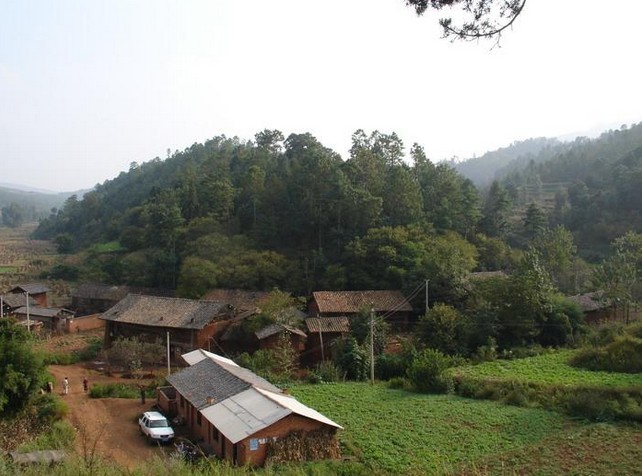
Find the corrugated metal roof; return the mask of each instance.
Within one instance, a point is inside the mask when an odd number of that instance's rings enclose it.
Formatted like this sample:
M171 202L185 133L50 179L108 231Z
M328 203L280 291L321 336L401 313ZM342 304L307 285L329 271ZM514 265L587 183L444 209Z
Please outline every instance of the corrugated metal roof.
M319 291L313 292L313 298L316 303L321 313L347 313L352 314L360 312L363 308L374 308L375 312L412 312L412 307L400 291L390 290L369 290L365 291Z
M226 304L219 302L130 294L104 313L101 318L106 320L157 327L172 328L202 329L208 324L217 319L231 317L230 310Z
M256 388L250 388L242 392L216 404L202 410L203 416L211 423L228 439L233 443L237 443L293 413L312 419L337 428L343 428L318 412L304 405L291 396L279 394Z
M292 412L271 399L267 398L255 388L250 388L202 410L202 415L211 423L228 439L234 444L280 420Z
M337 316L339 317L310 318L306 319L305 322L309 332L314 333L322 332L333 333L349 333L350 331L349 319L344 316Z
M218 361L234 366L238 366L235 362L230 359L224 357L201 349L198 349L182 355L182 359L183 358L187 364L191 366L203 360L208 358L213 360Z
M337 428L344 429L342 427L317 411L303 404L293 397L283 393L279 393L279 394L257 388L256 390L285 408L286 408L297 414L326 424Z

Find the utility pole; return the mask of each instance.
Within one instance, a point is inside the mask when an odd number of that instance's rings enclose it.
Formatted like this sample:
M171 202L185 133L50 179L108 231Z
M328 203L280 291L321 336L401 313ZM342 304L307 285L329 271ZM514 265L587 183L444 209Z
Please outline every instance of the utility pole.
M429 308L429 279L426 279L425 282L425 309L426 313L428 312Z
M29 293L27 292L25 292L26 300L26 308L27 324L27 328L30 333L31 331L30 317L29 302Z
M171 332L167 331L167 375L169 376L171 372L170 352L170 333Z
M373 386L375 382L374 371L374 308L372 306L370 316L370 365L371 383Z

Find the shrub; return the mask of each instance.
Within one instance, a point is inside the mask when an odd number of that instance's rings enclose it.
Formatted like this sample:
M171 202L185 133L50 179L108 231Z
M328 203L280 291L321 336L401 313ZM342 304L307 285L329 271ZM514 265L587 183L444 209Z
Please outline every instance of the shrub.
M631 336L620 336L606 346L597 348L586 348L577 353L570 361L571 365L584 368L591 370L596 370L627 373L642 373L642 340Z
M342 375L340 369L330 361L323 361L318 364L316 368L314 373L318 376L321 382L336 382L342 380Z
M426 349L414 359L407 372L407 376L412 385L417 391L424 392L448 392L453 390L453 382L452 377L443 373L448 368L463 364L464 360L460 357L450 357L435 349Z
M69 410L67 404L57 396L52 394L45 394L39 395L34 399L34 405L37 410L37 415L39 419L49 424L62 419L67 415Z
M392 389L407 389L411 387L411 385L407 378L400 377L393 377L395 378L391 378L388 382L388 387Z
M405 376L409 365L408 359L404 355L398 354L382 354L377 356L375 362L375 372L378 379L385 380L389 380L393 378L401 377Z

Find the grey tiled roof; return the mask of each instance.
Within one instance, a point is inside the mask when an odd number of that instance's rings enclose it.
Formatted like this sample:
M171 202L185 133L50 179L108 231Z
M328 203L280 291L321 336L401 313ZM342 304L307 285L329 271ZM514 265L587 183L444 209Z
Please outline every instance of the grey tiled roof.
M275 324L271 324L255 332L256 337L261 340L284 331L304 337L308 337L303 331L299 329L294 327L276 323Z
M74 312L63 308L55 308L33 307L29 307L29 315L33 317L44 317L51 318L59 316L73 316ZM17 309L12 312L16 315L27 315L27 310L26 306Z
M26 299L24 294L13 293L15 294L6 294L2 296L3 303L7 306L13 309L21 307L26 305ZM30 294L29 301L30 305L35 305L36 301Z
M51 290L46 285L38 283L31 283L19 285L10 290L10 293L27 292L30 294L36 294L45 293Z
M201 329L216 319L223 319L231 317L228 305L218 302L130 294L104 313L101 318L106 320L157 327L174 328Z
M212 404L217 403L241 392L251 387L255 387L277 393L281 393L281 390L247 369L223 363L207 358L189 367L169 376L167 380L172 386L192 404L199 409Z

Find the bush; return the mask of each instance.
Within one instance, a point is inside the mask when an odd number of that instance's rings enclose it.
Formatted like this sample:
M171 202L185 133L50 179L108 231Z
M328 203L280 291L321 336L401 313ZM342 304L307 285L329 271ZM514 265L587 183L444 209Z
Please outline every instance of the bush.
M642 373L642 340L631 336L620 336L606 346L597 348L587 348L580 351L571 359L570 364L577 367L585 368L589 370L629 373Z
M69 410L66 403L62 399L55 395L51 394L44 394L42 395L38 395L34 400L34 405L37 410L37 415L39 419L49 424L62 419L68 414Z
M318 380L317 384L318 383L338 382L338 381L342 380L342 375L340 369L330 361L323 361L318 364L315 370L312 374L317 376Z
M452 379L449 375L443 374L445 370L451 367L464 364L464 360L460 357L453 357L447 356L435 349L426 349L414 359L407 372L407 376L412 385L417 391L424 392L451 392L454 387L454 383Z
M411 385L407 378L399 377L393 377L395 378L391 378L388 382L388 387L392 389L408 389L412 386Z
M381 380L389 380L393 378L404 377L406 374L409 364L407 357L400 354L382 354L377 356L375 362L375 373L377 378Z
M470 398L494 400L517 406L527 407L536 406L563 413L596 421L627 420L642 421L642 388L612 388L574 387L563 385L547 385L517 380L479 379L459 375L454 377L455 394Z

